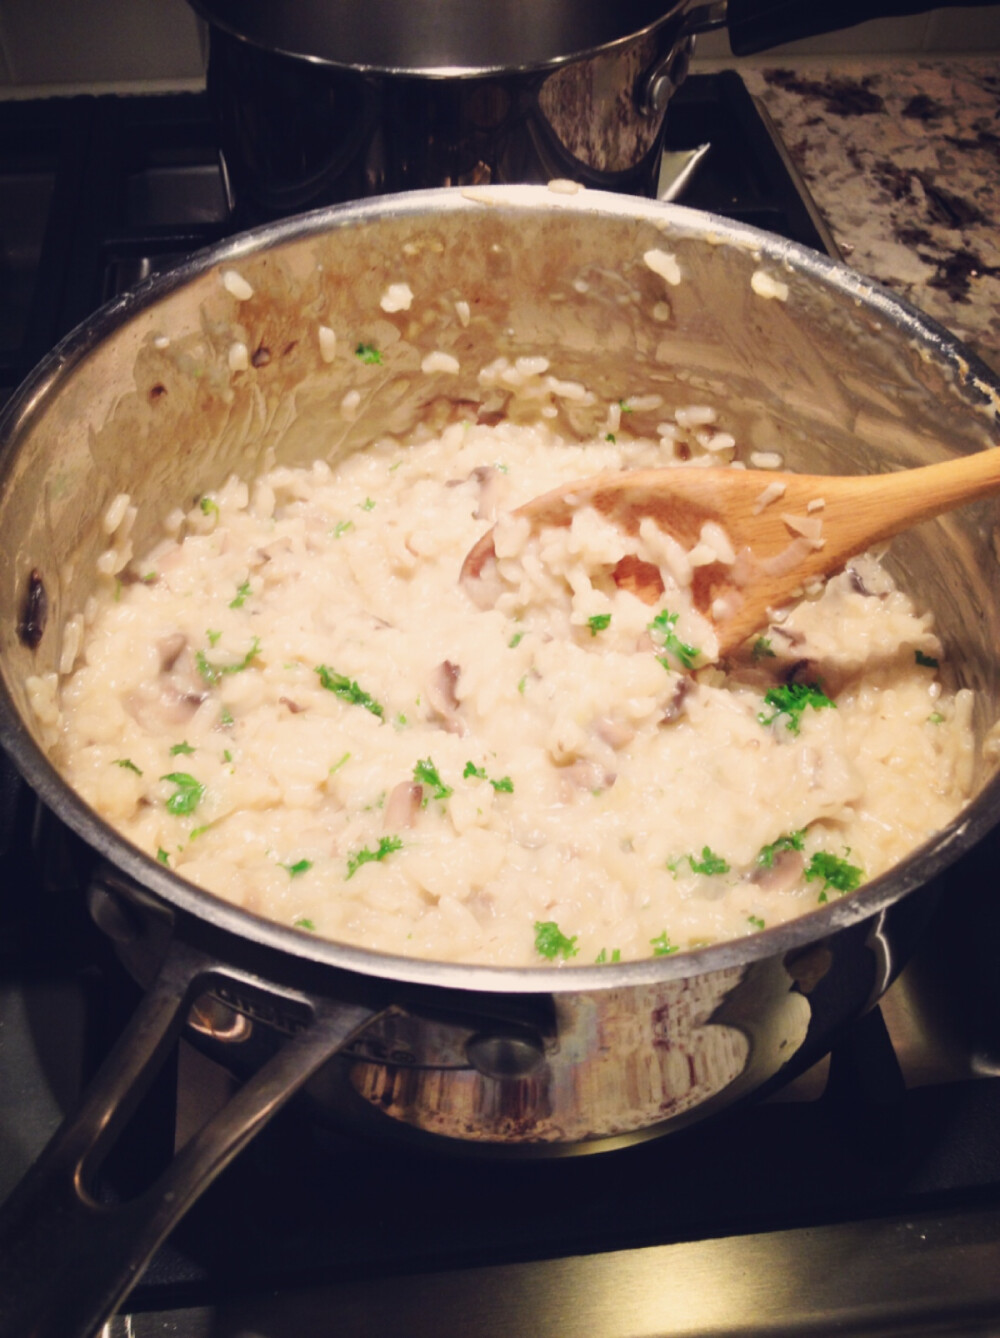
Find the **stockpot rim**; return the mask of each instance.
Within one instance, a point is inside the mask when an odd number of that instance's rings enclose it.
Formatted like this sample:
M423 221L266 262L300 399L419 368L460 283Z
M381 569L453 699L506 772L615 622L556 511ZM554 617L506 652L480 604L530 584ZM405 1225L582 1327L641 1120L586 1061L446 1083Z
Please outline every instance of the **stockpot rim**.
M268 30L272 22L280 30L281 20L275 22L274 7L268 4L251 11L239 0L235 10L227 0L187 0L203 21L234 39L267 53L319 67L375 77L443 80L487 78L549 72L599 56L613 54L661 28L668 22L684 18L692 0L672 0L664 11L659 7L663 0L632 0L628 22L616 21L608 7L599 0L591 23L583 24L578 7L572 14L573 41L511 60L490 59L472 60L464 53L454 60L446 62L418 59L411 54L423 47L419 35L415 32L400 40L397 55L375 55L361 47L334 55L331 50L301 49L315 44L315 32L306 43L302 34L284 36ZM699 25L694 21L683 25L679 37L691 36ZM463 0L448 0L457 15L468 9ZM387 39L384 27L376 30L374 40L379 44ZM495 46L476 40L475 49ZM637 8L640 12L631 18L631 8ZM305 7L308 12L316 8L311 2ZM356 0L356 7L361 10L363 0ZM361 20L369 23L371 14Z
M882 912L966 853L1000 820L1000 773L994 775L949 824L895 865L848 896L750 936L664 956L612 964L502 967L447 962L385 954L321 938L252 913L192 884L125 840L70 787L34 740L9 692L6 663L0 658L0 743L42 801L100 856L170 908L217 931L304 963L402 985L497 994L568 994L652 984L720 971L802 950ZM37 365L0 410L0 493L6 490L19 443L35 418L97 346L157 302L213 268L333 229L377 224L382 219L487 208L534 212L542 206L634 221L650 221L713 244L730 243L819 282L896 325L934 359L948 363L960 381L996 410L1000 402L1000 378L938 322L878 283L812 249L749 225L683 206L590 190L562 195L544 185L429 189L330 206L257 227L195 252L175 268L149 278L103 305L62 339Z

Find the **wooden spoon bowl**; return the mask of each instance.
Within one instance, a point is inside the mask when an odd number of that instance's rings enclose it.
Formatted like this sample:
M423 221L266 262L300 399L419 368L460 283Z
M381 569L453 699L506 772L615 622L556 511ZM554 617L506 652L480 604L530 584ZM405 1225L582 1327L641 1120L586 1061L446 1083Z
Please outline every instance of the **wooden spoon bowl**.
M774 611L799 596L810 582L841 570L850 558L924 520L1000 490L1000 450L992 449L942 463L888 474L838 477L694 466L610 472L590 476L534 498L512 513L530 519L534 528L569 526L577 509L588 506L632 535L647 516L689 550L699 542L702 526L709 521L722 526L737 556L734 563L713 562L695 569L692 592L694 606L716 626L720 657L729 653L770 620ZM487 579L496 556L492 528L468 551L459 579L480 607L494 603L499 587ZM648 603L656 602L663 589L657 568L636 561L627 577L631 589Z

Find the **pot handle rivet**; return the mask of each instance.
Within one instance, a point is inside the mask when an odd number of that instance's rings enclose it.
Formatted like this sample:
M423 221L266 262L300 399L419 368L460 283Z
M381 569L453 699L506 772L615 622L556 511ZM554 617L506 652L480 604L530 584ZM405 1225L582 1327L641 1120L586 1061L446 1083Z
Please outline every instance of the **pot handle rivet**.
M539 1037L524 1033L481 1033L471 1037L466 1046L467 1057L472 1066L485 1076L496 1079L513 1079L530 1077L545 1062L544 1045Z

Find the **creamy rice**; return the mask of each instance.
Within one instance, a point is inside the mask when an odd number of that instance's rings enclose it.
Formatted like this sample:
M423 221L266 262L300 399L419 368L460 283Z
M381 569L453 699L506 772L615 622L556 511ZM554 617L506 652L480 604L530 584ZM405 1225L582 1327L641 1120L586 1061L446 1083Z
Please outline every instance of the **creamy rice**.
M585 509L568 529L533 534L505 513L537 493L604 469L726 462L737 445L704 405L677 412L652 441L631 438L624 404L597 441L560 441L544 423L453 423L439 435L377 442L333 467L277 468L253 481L233 479L182 517L168 516L162 542L138 560L132 556L130 499L115 498L105 520L110 539L80 638L62 656L69 676L30 684L36 708L66 779L129 840L191 881L258 914L337 940L404 955L503 965L630 960L746 935L804 913L886 869L952 818L969 793L971 694L942 690L933 625L867 556L722 666L714 664L714 636L689 599L693 562L732 560L722 531L704 533L692 554L647 524L631 539ZM497 517L498 588L493 606L479 610L457 580L464 553ZM655 566L664 593L649 605L628 576L638 563ZM489 375L542 385L546 368L489 368Z

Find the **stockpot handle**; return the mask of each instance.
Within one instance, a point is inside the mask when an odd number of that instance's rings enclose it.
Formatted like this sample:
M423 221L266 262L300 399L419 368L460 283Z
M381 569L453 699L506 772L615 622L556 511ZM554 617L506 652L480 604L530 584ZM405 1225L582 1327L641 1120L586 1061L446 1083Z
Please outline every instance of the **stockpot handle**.
M704 27L727 26L731 50L735 56L750 55L790 41L844 29L870 19L898 17L920 14L933 9L968 3L978 6L996 3L996 0L840 0L832 5L815 0L726 0L724 21L718 3L692 10L692 16L697 22L704 16L711 19L699 25Z
M92 1338L124 1299L160 1243L200 1194L300 1086L374 1014L370 1007L311 998L312 1016L189 1142L150 1188L128 1203L109 1206L96 1202L87 1189L90 1179L170 1052L194 998L213 981L226 980L227 971L201 952L175 940L152 986L88 1089L77 1112L67 1119L0 1211L0 1338Z

